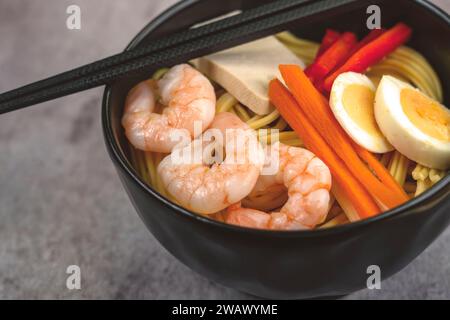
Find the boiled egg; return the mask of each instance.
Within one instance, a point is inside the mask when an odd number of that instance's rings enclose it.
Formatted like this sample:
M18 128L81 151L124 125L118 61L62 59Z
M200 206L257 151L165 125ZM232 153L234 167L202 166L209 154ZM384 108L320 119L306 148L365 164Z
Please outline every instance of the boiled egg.
M394 149L384 136L380 130L375 120L374 111L374 101L376 89L371 80L366 76L362 74L351 72L346 72L338 76L334 82L330 95L330 106L337 120L350 137L359 145L374 153L385 153Z
M407 157L427 167L444 170L450 168L450 111L444 106L430 98L420 91L410 85L391 76L383 76L377 89L375 100L375 114L376 120L382 132L393 146L401 153Z

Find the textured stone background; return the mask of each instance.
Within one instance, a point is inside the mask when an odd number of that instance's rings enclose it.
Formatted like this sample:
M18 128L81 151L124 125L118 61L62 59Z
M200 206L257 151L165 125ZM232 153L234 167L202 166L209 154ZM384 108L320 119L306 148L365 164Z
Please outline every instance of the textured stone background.
M0 116L0 298L43 299L63 298L70 299L147 298L151 299L182 298L248 298L244 294L217 285L192 272L167 253L149 233L134 211L117 177L103 144L100 122L100 104L102 89L96 89L24 110ZM117 0L40 0L0 0L0 92L4 91L120 51L144 25L174 1L152 0L121 1ZM404 270L384 282L381 291L362 290L347 297L351 299L370 298L378 299L405 298L450 298L450 230L448 230ZM69 4L79 4L82 9L82 31L70 31L65 28L66 9ZM66 266L78 264L82 270L82 290L68 291L65 286ZM450 11L450 0L439 0L440 4Z

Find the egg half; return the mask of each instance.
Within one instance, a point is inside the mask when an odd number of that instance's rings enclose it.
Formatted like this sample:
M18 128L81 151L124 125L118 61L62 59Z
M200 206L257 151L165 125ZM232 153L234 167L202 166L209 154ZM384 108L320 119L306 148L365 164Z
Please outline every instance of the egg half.
M375 101L375 114L376 120L382 132L393 146L401 153L407 157L427 167L444 170L450 168L450 111L445 107L427 96L407 83L390 76L383 76L377 89Z
M376 88L370 79L366 76L362 74L351 72L346 72L338 76L334 82L332 88L330 95L330 106L337 120L350 137L359 145L374 153L384 153L393 150L392 146L384 136L376 122L374 114L374 105Z

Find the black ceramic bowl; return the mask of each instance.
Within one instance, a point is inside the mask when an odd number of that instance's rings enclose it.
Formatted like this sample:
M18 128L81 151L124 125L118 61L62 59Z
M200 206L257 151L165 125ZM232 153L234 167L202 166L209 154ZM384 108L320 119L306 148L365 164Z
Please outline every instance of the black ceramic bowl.
M450 220L450 176L445 178L424 194L395 209L376 217L359 222L324 230L283 232L247 229L219 223L188 211L168 201L143 182L128 161L126 142L120 122L126 92L143 77L130 77L106 88L103 104L103 126L106 145L122 182L134 206L150 231L170 253L195 271L219 283L260 297L273 298L304 298L343 295L365 287L368 275L367 271L368 265L379 265L383 280L404 267L426 248L448 225ZM446 93L446 105L449 105L450 81L450 23L449 16L425 1L400 0L396 1L360 1L361 6L336 11L311 19L293 31L303 37L319 40L326 27L355 31L360 34L365 32L366 9L369 4L377 3L381 7L383 25L389 26L398 21L404 21L414 28L414 35L410 44L426 56L438 72ZM169 9L147 26L131 43L129 49L148 43L155 37L188 27L194 24L236 9L243 9L260 4L265 1L246 0L220 1L186 0ZM148 70L149 77L154 70Z

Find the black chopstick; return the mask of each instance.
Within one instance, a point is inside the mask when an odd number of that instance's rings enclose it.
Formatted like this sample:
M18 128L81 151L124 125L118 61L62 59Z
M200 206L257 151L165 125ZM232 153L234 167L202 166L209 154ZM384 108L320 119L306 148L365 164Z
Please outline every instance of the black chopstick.
M146 56L159 50L166 49L182 43L212 34L220 32L232 27L269 15L309 2L314 0L278 0L258 7L247 10L244 14L240 14L224 19L218 23L211 23L206 27L190 29L152 41L149 45L124 52L86 65L19 88L0 95L0 103L4 102L28 95L52 86L59 85L65 82L74 81L88 75L94 74L100 72L129 61Z
M282 31L297 23L304 22L319 18L322 12L340 9L345 5L356 4L358 0L321 0L312 2L297 1L305 5L284 10L273 9L272 14L229 28L221 32L215 33L160 50L145 56L129 60L125 59L120 63L111 67L106 70L101 67L99 71L62 83L58 82L41 90L0 103L0 113L4 113L74 93L110 83L122 77L180 63L213 52L221 50ZM227 19L198 28L214 28L214 24L223 22ZM245 15L244 13L238 15Z

